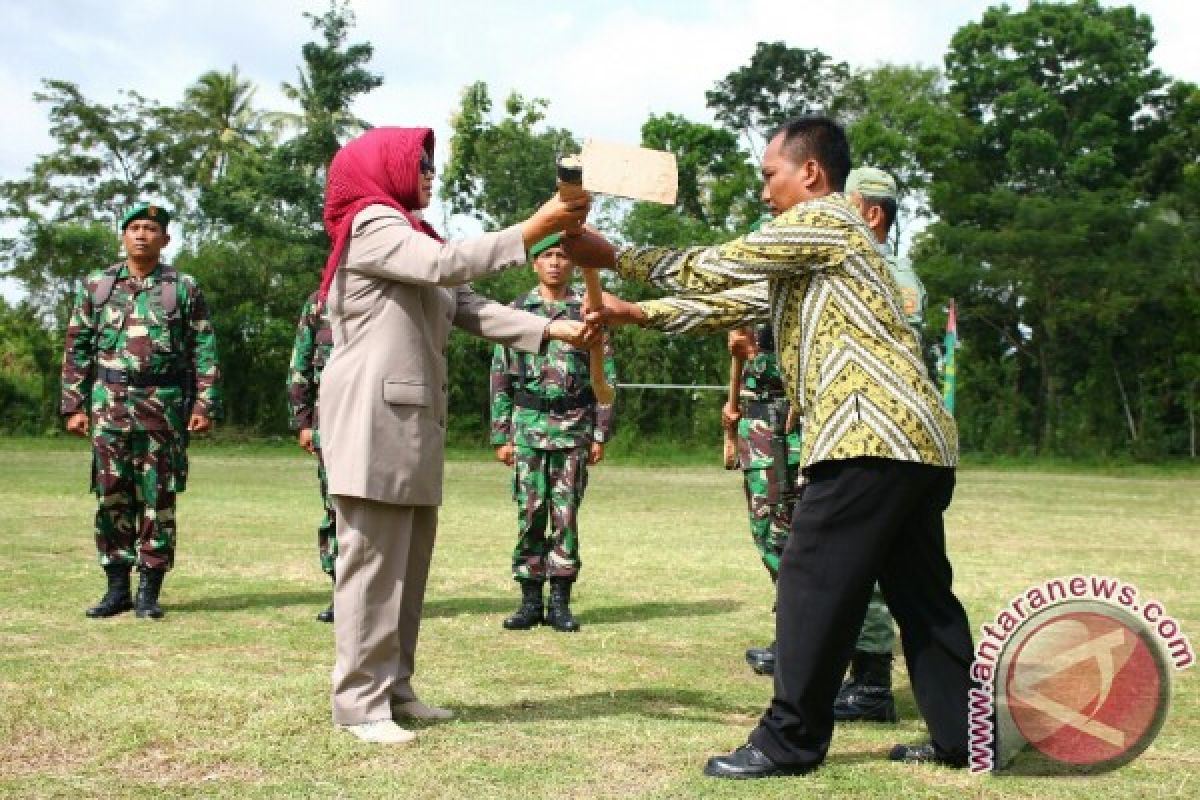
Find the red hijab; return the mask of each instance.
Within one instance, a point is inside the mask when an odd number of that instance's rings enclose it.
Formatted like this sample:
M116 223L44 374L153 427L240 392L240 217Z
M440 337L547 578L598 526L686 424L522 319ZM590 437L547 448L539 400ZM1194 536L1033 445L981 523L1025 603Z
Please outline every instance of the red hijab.
M413 228L439 241L443 241L431 225L409 210L417 207L420 178L420 159L424 153L433 154L434 134L430 128L381 127L372 129L344 145L335 155L328 170L324 218L325 228L332 241L331 250L322 274L318 298L324 301L350 237L353 218L368 205L379 204L396 209L408 219Z

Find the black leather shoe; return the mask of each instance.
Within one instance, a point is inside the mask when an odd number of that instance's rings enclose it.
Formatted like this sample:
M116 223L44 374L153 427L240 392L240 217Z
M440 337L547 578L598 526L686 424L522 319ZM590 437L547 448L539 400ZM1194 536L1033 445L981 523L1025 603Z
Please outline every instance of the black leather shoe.
M943 753L932 743L918 745L896 744L889 753L889 760L900 762L919 764L936 764L956 768L966 767L966 758L955 758Z
M803 768L779 766L753 744L747 743L726 755L712 757L707 761L704 771L705 776L728 779L751 779L782 776L801 775L811 771L813 767Z
M765 648L751 648L746 651L745 656L747 662L751 668L756 674L763 675L773 675L776 658L775 647L775 643L773 642Z
M328 608L320 612L316 616L316 620L323 623L333 623L335 619L333 603L331 603Z

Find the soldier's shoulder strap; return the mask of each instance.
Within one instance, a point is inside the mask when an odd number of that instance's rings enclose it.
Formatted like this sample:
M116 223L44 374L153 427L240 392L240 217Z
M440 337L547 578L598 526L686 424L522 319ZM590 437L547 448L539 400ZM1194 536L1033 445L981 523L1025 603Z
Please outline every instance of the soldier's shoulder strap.
M165 265L161 265L159 286L160 302L162 307L168 316L174 316L178 310L179 273L172 267ZM118 262L105 269L92 288L91 295L93 310L100 310L111 297L115 284L124 265L124 262Z
M90 293L94 311L101 309L111 296L116 281L121 270L124 266L124 262L116 262L105 269L92 287Z
M163 264L160 268L160 278L159 289L160 301L165 314L169 317L175 317L178 309L178 298L180 279L180 275L173 267Z

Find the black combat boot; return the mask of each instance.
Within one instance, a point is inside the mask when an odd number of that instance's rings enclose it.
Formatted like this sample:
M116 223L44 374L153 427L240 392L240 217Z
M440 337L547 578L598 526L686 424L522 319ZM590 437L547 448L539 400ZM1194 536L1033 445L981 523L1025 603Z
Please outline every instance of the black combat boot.
M502 623L504 628L511 630L526 630L545 622L542 596L543 582L539 580L520 580L522 595L521 604L514 614L506 618Z
M755 673L761 675L773 675L776 657L776 645L773 641L770 645L760 648L751 648L746 650L745 657L747 662Z
M850 676L840 689L834 705L834 716L836 721L858 721L897 722L897 715L894 698L891 689L891 670L893 657L890 653L878 654L856 651L852 659Z
M552 578L546 618L546 623L552 626L556 631L565 632L577 632L581 627L572 614L569 605L573 580L568 578Z
M335 618L334 613L334 604L332 599L327 609L320 612L316 615L316 620L325 623L333 623ZM331 573L331 578L336 585L336 576Z
M166 570L161 569L141 568L136 600L136 617L158 619L163 617L164 613L158 604L158 600Z
M104 567L107 579L107 590L97 605L89 608L84 612L88 618L107 618L126 611L132 610L134 606L131 598L130 575L130 564L111 564Z

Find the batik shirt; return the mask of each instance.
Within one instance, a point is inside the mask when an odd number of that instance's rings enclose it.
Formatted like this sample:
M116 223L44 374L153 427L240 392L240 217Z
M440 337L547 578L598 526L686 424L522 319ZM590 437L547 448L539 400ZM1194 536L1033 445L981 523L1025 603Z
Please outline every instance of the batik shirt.
M617 254L617 269L623 276L644 281L671 292L674 296L640 303L649 327L676 333L709 333L771 320L786 391L804 419L802 465L806 467L821 461L870 457L952 466L958 458L957 430L923 364L916 334L906 320L896 284L873 235L853 205L841 193L798 204L762 226L760 230L721 245L677 250L661 248L625 248Z

